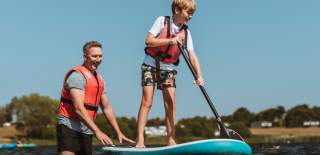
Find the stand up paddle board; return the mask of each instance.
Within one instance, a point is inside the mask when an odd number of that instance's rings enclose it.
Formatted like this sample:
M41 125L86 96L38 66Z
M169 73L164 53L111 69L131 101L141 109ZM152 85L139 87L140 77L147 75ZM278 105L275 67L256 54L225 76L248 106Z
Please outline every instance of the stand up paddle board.
M0 149L10 149L19 147L20 148L32 148L38 146L35 144L31 143L21 144L11 143L8 143L4 144L0 144Z
M242 141L231 139L210 139L208 140L203 140L185 143L173 146L158 147L152 148L137 148L115 147L111 147L107 146L102 148L102 153L110 155L210 155L219 155L223 154L223 155L227 154L238 155L251 155L252 153L251 149L249 145Z

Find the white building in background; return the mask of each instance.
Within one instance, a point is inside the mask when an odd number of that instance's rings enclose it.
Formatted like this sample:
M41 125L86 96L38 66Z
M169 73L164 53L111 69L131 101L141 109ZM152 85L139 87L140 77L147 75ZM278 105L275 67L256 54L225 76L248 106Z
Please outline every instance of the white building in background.
M6 122L2 124L3 127L7 127L12 125L11 124L10 122Z
M272 127L272 122L266 121L256 121L258 122L254 122L250 124L250 127L253 128L268 128Z
M10 123L16 123L17 121L17 113L15 109L12 111L11 119L12 119Z
M153 127L155 126L148 126L150 127L145 127L145 128L144 130L146 135L151 136L166 136L167 134L167 130L165 126Z
M304 121L303 123L303 127L319 127L320 125L320 121Z

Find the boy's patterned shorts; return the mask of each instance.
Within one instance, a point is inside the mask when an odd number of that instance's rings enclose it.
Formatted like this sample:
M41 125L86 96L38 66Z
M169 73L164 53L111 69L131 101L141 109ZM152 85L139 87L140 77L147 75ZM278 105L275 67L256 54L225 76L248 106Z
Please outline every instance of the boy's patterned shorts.
M156 68L145 64L142 64L141 68L142 74L141 78L142 82L141 81L142 86L155 86L157 83L157 79ZM166 88L171 87L175 87L176 89L175 78L177 71L175 70L161 70L160 73L160 81L161 87Z

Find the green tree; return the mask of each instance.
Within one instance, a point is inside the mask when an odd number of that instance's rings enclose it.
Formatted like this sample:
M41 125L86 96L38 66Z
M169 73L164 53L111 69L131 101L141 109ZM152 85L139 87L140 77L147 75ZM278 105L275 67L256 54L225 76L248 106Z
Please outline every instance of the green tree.
M165 123L164 119L160 119L159 117L155 117L157 118L149 119L147 122L147 126L153 126L158 127L162 125L165 125Z
M282 120L283 116L285 113L285 108L283 106L279 106L276 108L272 108L265 110L262 111L255 115L255 119L253 120L258 121L267 121L272 122L277 126L282 126Z
M302 127L304 121L316 120L317 116L313 110L309 108L307 104L301 104L303 105L298 105L288 110L287 114L285 118L286 126L289 127Z
M117 120L119 124L119 126L122 132L129 138L135 139L136 137L136 119L132 117L133 118L121 117L119 118L117 118Z
M250 131L246 125L242 122L234 122L230 124L229 128L234 130L239 133L242 137L249 138L253 135L251 133Z
M4 124L3 123L8 121L7 116L7 112L5 108L1 107L0 108L0 125Z
M320 107L315 106L315 107L312 108L313 113L315 114L315 118L316 120L320 120Z
M28 96L23 96L19 98L17 97L12 98L11 102L6 106L6 110L11 116L15 115L17 120L15 120L21 124L25 124L17 129L25 133L27 137L34 138L39 138L43 139L48 138L55 138L56 112L58 104L58 101L50 98L46 96L42 96L36 93L34 93Z
M236 110L233 114L233 121L236 122L242 122L247 126L249 126L251 122L252 122L254 118L254 113L253 115L250 111L243 107L240 107L240 108Z
M178 122L176 126L176 131L177 136L186 137L190 137L190 136L202 138L210 138L214 137L214 131L217 129L215 124L213 120L213 118L210 118L197 116L192 118L187 119L183 119Z

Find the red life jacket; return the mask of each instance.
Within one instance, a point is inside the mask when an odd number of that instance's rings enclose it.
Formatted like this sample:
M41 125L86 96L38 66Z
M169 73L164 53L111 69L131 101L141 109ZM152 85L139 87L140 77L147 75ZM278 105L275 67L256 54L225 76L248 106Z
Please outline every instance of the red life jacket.
M96 72L95 71L95 75L86 68L83 66L77 66L68 71L64 79L64 84L62 89L60 102L58 110L58 114L71 119L78 119L78 116L75 111L71 98L69 89L65 88L66 81L70 74L75 71L83 75L86 80L86 84L84 92L84 105L86 109L86 111L92 120L95 120L101 97L104 91L104 82L101 76L101 75Z
M179 49L178 45L163 45L165 46L151 47L146 47L145 50L146 54L147 54L156 59L157 57L162 62L176 64L174 65L178 65L179 61L179 57L181 53L181 52ZM177 36L181 36L183 38L186 48L187 42L187 25L184 25L181 27L179 32L172 34L171 28L170 18L169 16L165 16L164 26L160 33L156 38L161 39L169 38L173 38Z

